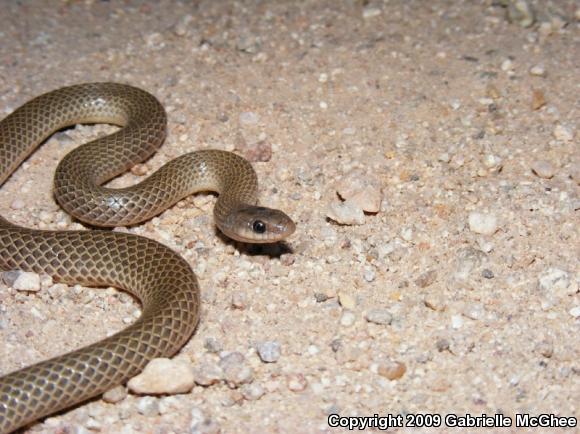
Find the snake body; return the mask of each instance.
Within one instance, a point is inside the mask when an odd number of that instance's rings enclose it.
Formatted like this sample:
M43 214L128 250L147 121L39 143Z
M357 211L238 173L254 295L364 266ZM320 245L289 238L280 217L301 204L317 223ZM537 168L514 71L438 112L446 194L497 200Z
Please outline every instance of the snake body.
M215 150L203 150L184 155L168 163L141 183L123 189L108 189L102 184L152 155L163 142L166 132L166 115L162 106L154 96L138 88L116 83L89 83L62 88L42 95L26 103L0 122L0 185L4 182L29 154L50 135L64 127L79 123L109 123L122 127L116 133L95 140L73 150L59 164L55 173L54 194L60 205L76 218L91 225L108 227L134 224L151 218L184 197L198 191L212 190L220 193L214 209L214 220L219 229L231 238L247 242L273 242L284 238L294 231L294 222L281 211L257 206L257 177L249 162L232 153ZM152 240L130 234L100 230L92 231L46 231L20 227L0 217L0 270L18 269L51 275L57 281L93 286L115 286L133 294L143 303L142 316L129 327L114 335L89 346L0 377L0 433L7 433L40 418L100 394L141 371L151 358L172 355L188 340L198 323L200 301L197 280L188 263L170 249Z

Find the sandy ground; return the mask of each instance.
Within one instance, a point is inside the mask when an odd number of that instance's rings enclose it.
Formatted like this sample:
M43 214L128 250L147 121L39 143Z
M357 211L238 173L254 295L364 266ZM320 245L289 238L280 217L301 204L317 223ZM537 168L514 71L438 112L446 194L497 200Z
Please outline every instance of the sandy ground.
M580 417L579 177L578 117L579 58L578 5L574 0L531 1L537 20L528 29L508 20L500 1L213 1L2 1L0 7L0 109L4 116L33 96L60 86L89 81L119 81L139 86L154 93L169 110L169 135L164 147L140 171L148 175L170 158L205 147L242 151L261 147L273 153L255 166L260 178L262 203L283 209L297 221L298 229L285 248L247 249L217 236L211 219L212 195L201 195L181 203L147 223L129 230L167 244L187 259L198 274L204 301L200 327L177 357L195 366L215 367L228 352L241 352L252 372L249 384L232 388L222 382L173 397L142 397L131 394L114 405L98 399L34 424L28 431L65 433L334 432L327 424L328 415L352 416L501 414L513 418L514 425L494 432L515 432L515 414ZM122 292L64 286L42 277L42 290L32 293L0 285L0 374L84 345L121 329L139 314L139 305ZM17 170L0 192L0 212L12 221L31 228L81 228L60 210L51 195L51 177L57 162L79 143L114 130L108 126L82 126L55 135ZM329 204L338 203L337 184L369 184L382 199L379 213L368 213L361 225L340 225L326 218ZM263 363L255 349L265 342L279 343L282 355L273 363ZM136 171L111 182L113 186L129 185L143 178Z

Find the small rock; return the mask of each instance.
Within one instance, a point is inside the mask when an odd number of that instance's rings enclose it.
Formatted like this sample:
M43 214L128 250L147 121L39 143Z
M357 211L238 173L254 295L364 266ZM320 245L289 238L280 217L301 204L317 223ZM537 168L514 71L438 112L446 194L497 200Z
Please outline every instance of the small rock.
M221 367L210 361L205 360L198 363L196 367L193 370L194 380L196 384L206 387L215 384L219 382L223 379L224 375Z
M221 342L217 339L214 337L208 337L205 341L204 346L208 352L213 353L218 353L222 351L223 350L223 346Z
M435 311L443 311L447 308L446 299L441 294L438 293L434 294L430 294L425 297L423 301L425 306Z
M220 428L219 424L209 417L208 417L198 408L193 408L190 413L190 419L189 434L218 434L222 432Z
M145 368L143 372L130 380L127 384L130 390L135 393L142 394L169 394L188 393L193 387L195 382L192 369L189 363L181 360L175 360L164 358L158 358L150 361Z
M538 160L533 162L531 168L534 174L541 178L548 179L552 178L555 174L557 169L550 161L544 160Z
M363 273L363 277L366 282L373 282L376 278L376 274L373 269L367 268Z
M189 25L193 19L192 15L187 14L180 18L173 28L174 33L178 36L182 36L186 35L188 28Z
M380 184L378 180L370 177L368 174L359 170L354 170L343 177L337 186L337 192L342 199L355 204L365 212L374 213L378 213L381 207L382 195L380 188Z
M333 203L329 205L326 213L327 217L340 224L347 225L361 225L365 223L365 217L362 208L350 202L345 202L341 203Z
M529 71L531 75L535 76L544 77L547 75L546 70L543 64L538 64L533 66L532 66Z
M388 311L384 309L371 309L366 313L365 317L367 321L373 323L381 325L390 325L393 319L392 314Z
M3 272L2 274L3 280L7 286L9 286L16 290L21 291L25 291L36 292L41 289L40 277L38 274L31 272L27 272L16 270Z
M519 24L522 27L527 28L531 26L535 21L535 16L532 8L527 0L509 0L508 4L507 13L508 21Z
M487 278L485 279L490 279L494 278L494 274L492 270L487 269L483 269L485 270L482 270L482 277Z
M154 416L159 414L159 404L157 399L153 397L147 396L138 400L137 405L137 411L141 414L147 416Z
M286 379L288 390L295 392L300 392L305 390L308 385L307 381L303 374L289 374Z
M563 270L556 268L549 268L541 273L538 278L538 286L540 290L548 292L555 292L566 291L573 286L571 280L570 274Z
M356 306L356 299L354 295L352 293L341 290L338 294L338 300L340 304L343 308L353 310Z
M429 270L418 277L415 281L415 282L419 287L424 288L429 286L434 283L437 277L437 273L436 270Z
M450 343L447 339L443 338L441 338L436 341L435 345L438 351L441 352L450 350Z
M23 208L25 207L25 203L22 199L18 198L15 198L11 203L10 207L14 210L18 210Z
M471 212L468 219L469 225L469 229L477 234L488 235L494 235L498 228L497 217L493 214L488 214L477 212Z
M555 128L553 132L554 137L559 140L567 142L571 142L573 140L574 136L574 135L571 129L560 124L555 127Z
M252 125L257 124L260 120L260 119L259 115L253 112L244 112L239 115L239 120L242 125Z
M570 309L569 314L575 318L580 318L580 306L577 306Z
M382 13L381 9L374 7L365 7L363 10L362 15L364 19L367 19L372 18L378 16Z
M238 309L242 310L246 308L247 304L247 295L245 292L239 291L235 291L232 295L232 299L231 303L232 307Z
M400 378L404 375L406 371L406 365L400 362L390 362L388 363L379 363L377 370L378 374L392 381Z
M340 320L340 324L344 327L349 327L353 325L356 319L356 318L353 312L346 310L348 311L344 311L342 315Z
M253 162L266 162L271 160L272 156L272 144L266 139L257 141L253 143L249 143L244 139L239 139L236 144L236 147L240 152L248 161Z
M544 106L546 104L546 100L543 91L539 89L533 89L532 92L532 100L531 105L533 110L537 110Z
M543 357L547 358L551 358L554 350L553 343L551 340L543 340L537 345L536 349Z
M265 394L265 390L261 385L254 383L242 386L241 391L244 398L248 401L255 401L261 398Z
M269 363L273 363L278 361L281 355L281 346L279 342L273 341L266 341L257 345L257 349L260 359L264 362Z
M471 231L479 234L488 235L493 235L498 229L498 223L497 218L494 214L486 213L474 212L470 212L468 219L469 226Z
M452 315L451 320L451 324L453 329L458 329L462 327L464 323L464 322L461 316L459 315Z
M102 398L105 402L114 404L119 402L125 399L128 395L126 387L120 385L106 391L102 396Z
M246 362L245 358L240 352L232 352L220 358L219 365L223 369L224 379L230 388L236 388L243 384L250 383L254 380L254 371Z

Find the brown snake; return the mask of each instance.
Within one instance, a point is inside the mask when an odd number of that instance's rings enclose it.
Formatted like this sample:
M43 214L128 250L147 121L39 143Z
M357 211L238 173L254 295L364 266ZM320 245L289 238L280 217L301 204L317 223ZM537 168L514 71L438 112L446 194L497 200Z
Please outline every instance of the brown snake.
M246 242L275 242L291 234L296 227L291 219L281 211L257 206L257 177L249 162L233 153L215 150L197 151L172 160L139 184L121 189L104 188L102 184L152 155L164 141L166 130L166 113L157 99L145 91L126 85L111 83L91 83L62 88L42 95L26 103L0 122L0 186L40 143L57 130L78 123L110 123L121 127L119 131L88 143L70 152L57 166L54 183L54 194L61 206L79 220L93 225L111 227L138 223L153 217L184 197L195 192L210 190L220 193L214 209L214 220L219 229L229 237ZM57 281L93 286L115 286L133 294L143 303L142 316L131 326L112 336L89 346L0 377L0 433L7 433L35 420L100 394L140 372L151 358L173 355L191 336L199 319L199 290L196 278L188 263L170 249L152 240L130 234L102 230L90 231L50 231L29 229L15 225L0 217L0 270L18 269L51 275Z

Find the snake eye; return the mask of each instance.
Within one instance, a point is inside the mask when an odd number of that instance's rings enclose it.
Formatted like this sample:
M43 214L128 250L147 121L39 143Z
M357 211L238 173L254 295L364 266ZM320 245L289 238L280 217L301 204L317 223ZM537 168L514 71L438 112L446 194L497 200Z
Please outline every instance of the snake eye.
M255 220L252 225L252 228L255 233L262 234L266 231L266 225L263 221L259 220Z

